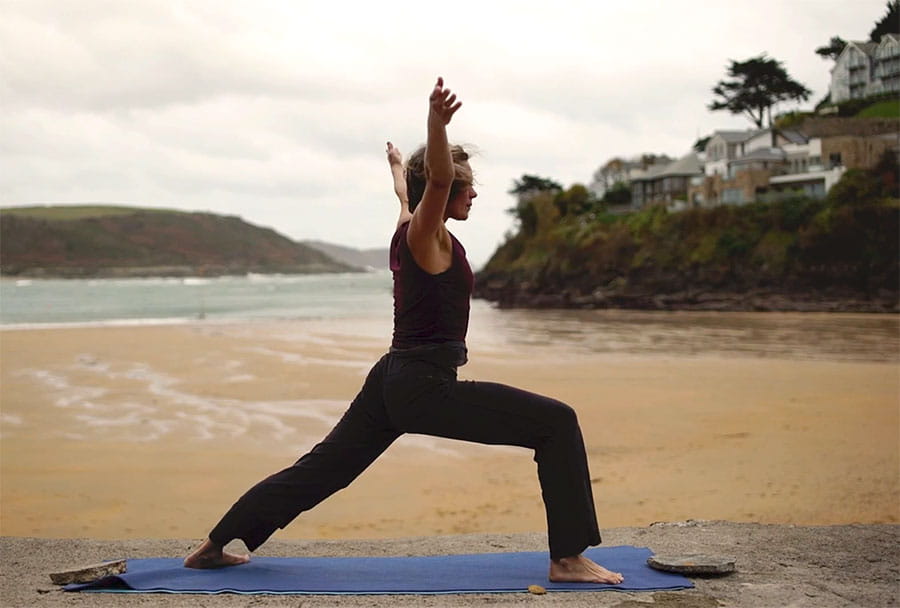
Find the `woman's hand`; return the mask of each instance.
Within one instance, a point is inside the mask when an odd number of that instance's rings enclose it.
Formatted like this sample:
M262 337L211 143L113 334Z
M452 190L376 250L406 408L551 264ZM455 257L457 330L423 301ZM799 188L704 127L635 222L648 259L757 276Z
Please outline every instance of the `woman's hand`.
M446 126L451 121L452 117L462 104L450 90L445 88L442 77L438 77L429 99L430 106L429 115L429 120L436 120L442 125Z
M388 141L386 151L388 161L391 168L398 166L402 167L402 155L399 149L394 146L390 141Z

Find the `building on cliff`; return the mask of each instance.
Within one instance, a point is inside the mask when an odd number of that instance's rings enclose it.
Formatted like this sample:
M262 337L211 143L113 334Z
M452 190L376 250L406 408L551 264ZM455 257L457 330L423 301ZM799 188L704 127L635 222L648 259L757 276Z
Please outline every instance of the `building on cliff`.
M802 132L770 129L743 132L723 131L713 134L705 149L704 177L694 181L688 189L685 206L713 206L721 204L741 204L799 195L822 198L847 170L872 168L886 151L900 152L900 136L896 133L869 135L835 135L820 137L809 137Z
M652 165L645 168L634 168L629 175L633 207L640 208L650 204L659 204L674 205L682 200L686 200L687 192L693 181L703 175L703 168L698 153L692 153L669 163Z
M831 73L830 97L832 103L839 103L853 99L859 99L889 93L900 93L900 35L892 33L884 34L879 43L852 41L848 42L836 61Z
M847 169L867 169L876 165L884 153L890 149L900 157L900 133L856 134L831 134L811 137L800 131L763 129L742 131L716 131L709 139L702 153L692 153L669 163L634 168L628 173L632 196L630 211L653 205L665 205L672 210L728 204L737 205L760 201L768 201L799 195L822 199Z
M614 212L629 212L651 205L666 205L670 210L772 200L800 195L822 199L847 169L869 169L875 166L888 150L900 157L900 134L895 120L830 117L807 119L798 130L763 129L755 130L718 130L709 137L702 152L689 154L677 160L654 164L629 163L615 159L619 173L606 175L620 181L625 173L631 193L630 203L609 208ZM900 35L891 33L883 35L879 42L849 42L837 59L832 72L830 95L833 104L849 100L881 96L900 96ZM599 171L608 173L609 163Z

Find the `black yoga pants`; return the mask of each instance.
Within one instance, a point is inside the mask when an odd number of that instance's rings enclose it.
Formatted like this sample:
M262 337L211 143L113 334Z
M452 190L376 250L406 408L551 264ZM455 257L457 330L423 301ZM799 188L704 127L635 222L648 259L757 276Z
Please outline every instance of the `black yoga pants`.
M425 359L390 353L381 358L369 373L362 388L334 429L295 464L257 483L238 500L209 534L210 540L223 546L235 538L241 538L252 552L274 532L337 491L347 486L402 433L414 433L489 444L513 445L533 449L547 517L550 554L553 559L575 555L600 541L583 438L573 408L559 401L497 383L456 380L456 368Z

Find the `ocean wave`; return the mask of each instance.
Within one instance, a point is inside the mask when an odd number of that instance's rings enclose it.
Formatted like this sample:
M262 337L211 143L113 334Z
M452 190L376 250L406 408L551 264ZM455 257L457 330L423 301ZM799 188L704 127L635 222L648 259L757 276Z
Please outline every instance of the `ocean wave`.
M200 321L196 317L191 318L153 318L131 319L118 319L56 322L55 321L41 322L0 323L0 331L6 331L58 329L103 327L112 327L121 326L125 327L138 326L171 325L181 325Z

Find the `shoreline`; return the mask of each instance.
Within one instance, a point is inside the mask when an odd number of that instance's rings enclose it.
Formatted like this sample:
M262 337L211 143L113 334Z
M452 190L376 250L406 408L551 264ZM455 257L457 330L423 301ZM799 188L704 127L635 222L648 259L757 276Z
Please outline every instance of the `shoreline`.
M873 296L863 293L856 293L841 295L769 290L732 291L728 290L700 290L669 293L619 291L615 289L598 289L589 295L574 291L536 293L526 289L491 286L489 281L487 286L477 288L477 298L485 300L502 309L561 310L579 309L598 310L728 312L823 313L900 314L900 292L886 290Z
M603 529L604 546L629 545L649 547L656 553L702 553L731 557L736 561L736 572L723 577L690 577L696 588L672 592L575 592L553 593L537 598L529 593L426 595L267 596L168 594L66 593L50 582L48 572L113 558L172 557L185 555L198 541L187 539L136 539L132 540L54 539L0 537L0 553L4 562L4 575L0 580L0 598L5 606L50 608L78 606L113 608L166 606L176 608L212 607L227 608L259 604L295 608L299 605L396 607L415 606L532 606L535 601L577 607L622 608L646 605L670 608L729 606L733 608L757 608L764 606L843 608L849 605L894 607L900 600L900 589L897 584L900 561L900 525L793 526L689 520L637 527ZM272 539L261 547L256 556L396 556L528 551L546 551L544 534L484 534L393 538L377 541L348 539L329 541Z

